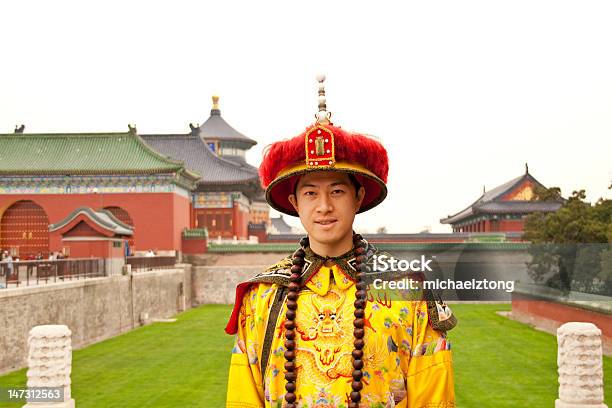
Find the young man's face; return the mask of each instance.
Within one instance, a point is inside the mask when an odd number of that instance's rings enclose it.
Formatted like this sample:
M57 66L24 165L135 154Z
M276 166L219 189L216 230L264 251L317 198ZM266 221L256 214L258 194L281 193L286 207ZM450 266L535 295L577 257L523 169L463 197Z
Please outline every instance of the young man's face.
M308 234L310 239L324 245L336 245L341 241L352 235L352 227L355 215L360 206L365 194L365 189L361 186L357 192L347 173L331 171L319 171L305 174L299 178L296 188L296 193L289 196L289 200L297 211L301 221Z

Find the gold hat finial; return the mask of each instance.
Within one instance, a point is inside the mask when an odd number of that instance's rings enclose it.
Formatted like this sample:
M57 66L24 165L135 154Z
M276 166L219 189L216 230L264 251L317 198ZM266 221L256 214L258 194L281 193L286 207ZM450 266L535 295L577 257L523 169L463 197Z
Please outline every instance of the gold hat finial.
M326 102L325 89L324 82L326 78L324 74L319 74L316 79L319 84L318 87L318 113L315 115L317 124L330 124L331 113L327 111Z
M219 96L215 95L213 95L212 98L213 105L212 109L219 109Z

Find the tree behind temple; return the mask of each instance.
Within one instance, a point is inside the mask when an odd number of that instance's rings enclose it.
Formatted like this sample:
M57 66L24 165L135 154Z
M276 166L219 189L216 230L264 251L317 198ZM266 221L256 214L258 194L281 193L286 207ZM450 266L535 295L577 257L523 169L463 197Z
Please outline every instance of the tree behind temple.
M561 208L553 213L533 213L526 218L524 238L534 244L531 249L532 259L529 265L529 272L536 282L546 281L548 285L566 292L573 288L582 291L600 291L599 286L606 292L612 289L612 253L607 244L612 242L612 200L599 199L594 206L585 201L586 197L585 190L573 191L572 196L566 200ZM560 188L553 188L537 191L533 199L540 200L560 199Z

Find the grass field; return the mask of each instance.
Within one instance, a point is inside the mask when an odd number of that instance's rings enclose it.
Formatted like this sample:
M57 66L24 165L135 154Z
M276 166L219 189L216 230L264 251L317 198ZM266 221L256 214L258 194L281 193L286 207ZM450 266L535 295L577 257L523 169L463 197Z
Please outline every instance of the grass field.
M179 315L177 323L156 323L74 352L73 357L72 392L78 408L99 407L203 407L220 408L224 406L229 358L233 339L222 332L230 310L229 306L206 305ZM510 310L510 305L483 304L479 305L452 305L460 321L458 327L449 333L453 345L458 406L462 408L507 407L553 407L557 392L556 355L556 341L553 336L497 315L497 310ZM0 387L25 387L25 369L0 377ZM612 407L612 359L604 358L606 403ZM0 407L18 407L24 403L0 403Z

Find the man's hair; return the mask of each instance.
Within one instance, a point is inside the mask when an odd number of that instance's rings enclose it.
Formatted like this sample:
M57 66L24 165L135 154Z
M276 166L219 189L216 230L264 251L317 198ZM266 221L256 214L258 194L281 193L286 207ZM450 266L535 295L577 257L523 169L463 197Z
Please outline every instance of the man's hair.
M355 190L355 196L358 197L359 190L362 186L355 175L351 173L347 173L350 181ZM293 195L297 197L297 186L299 182L299 176L293 187Z

